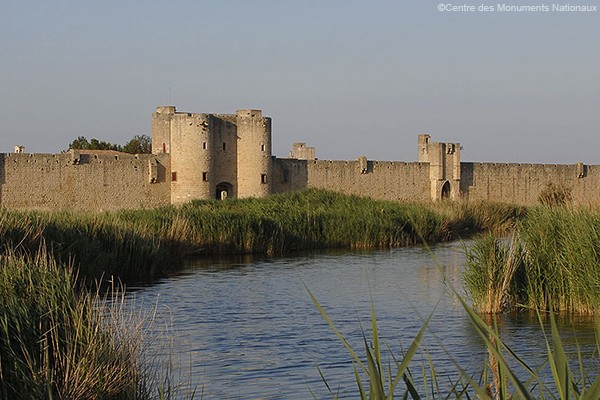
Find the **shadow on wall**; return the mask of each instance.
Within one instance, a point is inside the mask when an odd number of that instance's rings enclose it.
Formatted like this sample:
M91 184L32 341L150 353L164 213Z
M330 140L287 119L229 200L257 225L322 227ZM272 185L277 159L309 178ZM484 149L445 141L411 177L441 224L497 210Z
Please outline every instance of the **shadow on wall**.
M474 185L474 163L470 162L462 162L460 172L460 193L468 193L470 188Z
M274 179L272 188L274 193L278 193L299 190L307 187L308 183L308 173L307 160L289 159L282 159L274 158L273 169Z
M165 166L165 165L160 162L158 162L157 165L157 182L166 182L167 180L167 170Z
M442 186L441 191L441 200L446 200L450 199L451 195L451 187L450 182L446 180Z

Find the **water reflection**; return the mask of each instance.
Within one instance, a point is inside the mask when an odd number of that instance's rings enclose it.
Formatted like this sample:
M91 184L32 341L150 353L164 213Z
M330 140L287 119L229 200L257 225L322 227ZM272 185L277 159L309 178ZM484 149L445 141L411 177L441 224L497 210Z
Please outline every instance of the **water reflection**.
M194 379L204 386L204 399L312 399L312 391L317 398L330 398L319 375L318 365L334 390L339 389L340 398L356 398L352 360L310 301L305 286L310 289L354 348L363 353L362 330L369 328L371 301L375 306L384 348L390 347L397 356L408 347L429 314L434 313L421 348L432 356L439 376L457 377L453 359L473 375L480 371L486 356L482 340L471 326L459 304L449 294L446 282L462 292L461 279L464 257L460 243L439 245L430 250L418 247L372 252L321 252L278 259L239 259L197 260L189 265L185 272L164 280L154 286L138 288L130 294L137 305L144 304L158 309L158 315L172 327L174 346L162 350L158 344L153 350L164 356L172 352L185 371L190 369ZM533 358L538 366L543 363L545 350L537 321L518 315L502 318L499 327L502 335L517 353ZM579 323L577 327L578 337L583 348L594 342L592 324ZM427 356L423 353L416 358L425 361ZM565 326L566 335L573 331ZM440 270L445 274L447 281L443 280Z

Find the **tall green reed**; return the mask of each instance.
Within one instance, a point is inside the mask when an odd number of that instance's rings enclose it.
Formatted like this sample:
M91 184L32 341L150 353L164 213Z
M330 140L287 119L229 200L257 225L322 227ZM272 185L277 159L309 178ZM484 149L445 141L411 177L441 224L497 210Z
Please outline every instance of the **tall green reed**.
M593 313L597 310L600 296L600 216L597 211L582 209L540 207L532 211L530 216L521 223L520 230L527 253L528 265L527 275L529 280L526 306L542 309L550 309L586 313Z
M546 345L547 362L550 367L550 376L546 377L506 345L494 325L487 322L475 311L455 289L450 287L450 291L458 300L487 350L489 357L481 360L481 372L478 376L467 373L468 368L454 359L452 349L443 349L451 358L458 375L455 380L445 381L437 374L433 359L426 353L424 362L417 362L414 356L420 352L420 345L433 314L428 317L406 351L398 355L389 350L389 358L394 361L385 364L381 349L382 345L379 334L374 307L371 305L371 327L369 339L363 331L364 354L354 350L313 294L307 289L315 306L348 352L353 363L357 397L364 400L419 399L464 399L493 400L540 399L581 400L594 400L600 398L600 376L586 370L580 353L575 355L575 360L570 359L566 351L553 314L549 314L550 322L550 333L546 332L542 315L538 313L541 337ZM318 370L333 399L338 399L337 394L333 391L323 372ZM571 369L572 361L579 362L579 376ZM596 337L600 338L600 321L596 326ZM421 370L421 374L413 375L412 369ZM600 340L598 338L596 352L600 353ZM520 367L519 373L513 365Z
M463 280L477 311L484 313L498 313L513 309L523 302L523 292L526 288L527 280L525 269L525 256L519 239L516 233L510 240L500 240L489 233L473 243L470 248L465 248L466 257L465 270L463 274Z
M110 327L108 319L98 294L76 288L71 268L60 265L42 248L38 253L30 257L20 256L10 251L0 257L0 397L6 399L34 398L39 399L66 398L79 399L85 398L132 399L145 394L141 379L139 338L131 336L136 333L125 325Z
M486 312L499 312L511 309L523 308L580 313L595 313L598 309L600 296L600 215L597 211L559 207L540 207L529 210L526 218L519 222L510 243L491 237L484 237L476 241L472 247L466 251L467 261L464 277L466 285L477 309Z
M108 292L92 291L84 288L76 280L72 266L59 264L43 246L33 255L17 254L9 249L0 258L0 399L148 399L195 398L195 389L183 394L179 388L192 386L174 377L171 364L148 356L148 346L157 345L152 334L153 315L143 314L130 305L123 288L118 283Z

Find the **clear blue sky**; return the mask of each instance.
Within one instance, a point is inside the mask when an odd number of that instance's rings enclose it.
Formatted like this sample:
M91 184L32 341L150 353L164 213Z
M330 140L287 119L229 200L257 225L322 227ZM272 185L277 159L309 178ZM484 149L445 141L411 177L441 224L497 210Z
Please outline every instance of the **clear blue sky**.
M434 140L462 142L464 161L536 162L600 164L600 12L578 13L538 12L439 12L438 3L424 0L368 1L307 0L119 1L16 1L2 0L0 13L0 152L11 152L14 144L23 144L31 152L60 152L79 134L122 144L135 134L150 133L150 114L157 105L175 104L180 111L226 113L245 108L258 108L273 119L274 154L285 157L293 142L302 141L317 147L318 158L353 159L364 154L370 159L415 161L417 133L430 132ZM498 2L484 0L465 4L497 6ZM581 0L578 4L599 6L599 0ZM510 4L552 4L520 0Z

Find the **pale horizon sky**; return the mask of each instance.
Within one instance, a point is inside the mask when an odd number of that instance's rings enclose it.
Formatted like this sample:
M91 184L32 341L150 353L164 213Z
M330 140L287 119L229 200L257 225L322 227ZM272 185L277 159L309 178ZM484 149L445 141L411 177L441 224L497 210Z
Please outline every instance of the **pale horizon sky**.
M3 1L0 16L0 153L12 152L14 145L25 145L28 152L57 153L79 135L123 144L136 134L150 134L151 114L156 106L171 104L185 112L234 113L236 109L256 108L273 118L273 154L286 157L294 141L315 146L319 159L352 159L364 155L373 160L416 161L417 133L430 133L434 141L461 142L463 161L600 164L600 12L438 12L438 2L418 0L374 1L301 0L213 1L31 1ZM459 3L495 7L499 4L526 5L552 4L529 0L510 3L484 1ZM576 5L598 6L600 1L580 1Z

